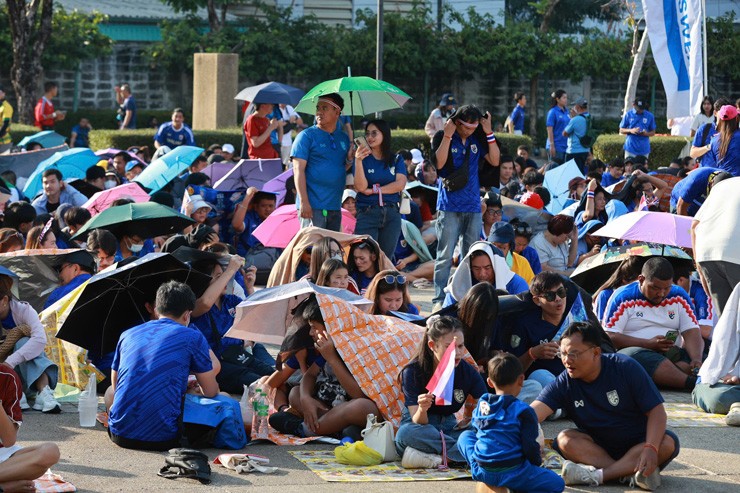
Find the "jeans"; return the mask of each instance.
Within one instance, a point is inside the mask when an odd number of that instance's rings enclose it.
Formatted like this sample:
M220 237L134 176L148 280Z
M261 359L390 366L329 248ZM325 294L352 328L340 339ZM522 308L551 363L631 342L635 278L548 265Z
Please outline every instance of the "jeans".
M442 454L442 444L440 431L444 432L447 456L451 461L461 462L465 460L457 446L457 441L463 430L454 430L457 421L454 415L445 416L428 414L429 424L421 425L413 423L407 409L405 407L402 413L402 421L395 438L396 449L400 456L403 456L404 450L409 446L422 452L440 455Z
M563 491L565 486L563 479L555 472L532 464L524 458L523 464L501 471L495 472L483 468L475 457L476 432L472 430L467 430L461 434L458 443L458 447L465 460L469 465L473 479L484 483L489 486L496 486L505 487L515 491L558 493Z
M28 361L19 364L14 369L21 379L24 392L35 392L37 389L31 386L45 373L49 380L49 386L52 390L56 388L58 379L58 366L49 359L43 351L38 356ZM16 351L26 344L31 339L26 336L17 341L14 347L14 351Z
M528 376L527 380L532 380L537 382L541 385L543 389L558 377L547 370L540 369L534 371Z
M397 204L390 204L383 207L377 206L373 206L358 208L357 213L357 221L354 234L359 235L367 235L377 240L380 248L390 260L393 258L394 253L401 231L401 216Z
M313 226L337 232L341 231L341 210L329 210L313 209L312 219L300 218L300 223L302 229L310 226Z
M530 378L524 381L523 386L517 398L523 402L531 405L532 402L537 399L543 388L540 382L539 382Z
M482 213L439 211L436 227L438 242L434 273L435 296L432 301L436 304L443 302L445 295L444 290L449 280L453 254L458 241L462 236L462 242L460 254L461 258L465 256L473 243L479 240L482 226Z
M217 382L222 390L234 394L241 394L244 390L244 386L252 383L262 377L271 375L274 371L274 362L263 346L256 343L252 351L252 357L247 359L241 363L236 362L233 358L220 357L221 370L216 377Z
M706 412L720 414L727 414L732 404L740 401L740 385L734 385L719 383L712 385L702 383L698 383L695 387L692 393L692 399L694 403Z

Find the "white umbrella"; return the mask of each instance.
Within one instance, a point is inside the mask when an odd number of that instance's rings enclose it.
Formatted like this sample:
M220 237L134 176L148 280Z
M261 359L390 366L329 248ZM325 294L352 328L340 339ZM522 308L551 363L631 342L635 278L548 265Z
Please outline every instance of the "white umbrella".
M565 204L569 197L569 182L574 178L584 178L584 177L575 161L572 159L562 165L555 168L551 169L545 173L543 186L548 189L551 195L551 200L546 209L553 214L557 214L564 208Z

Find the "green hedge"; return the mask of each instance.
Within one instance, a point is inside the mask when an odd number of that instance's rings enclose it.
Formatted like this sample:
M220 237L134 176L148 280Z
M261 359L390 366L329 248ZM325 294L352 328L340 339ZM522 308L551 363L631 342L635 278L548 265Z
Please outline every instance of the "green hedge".
M392 147L394 152L400 149L407 149L418 148L426 154L430 152L430 140L424 130L407 129L392 130ZM515 155L517 147L521 145L526 145L532 149L532 139L528 136L522 136L511 134L501 133L496 135L496 137L502 149L502 154L506 154Z
M90 147L95 150L109 148L126 149L132 146L142 146L144 145L153 146L154 129L138 129L125 131L111 130L94 130L90 132ZM228 143L233 144L238 153L242 144L242 133L240 127L233 127L225 129L212 131L194 131L196 145L205 148L214 143L223 144Z
M670 161L678 157L682 149L689 140L685 137L661 136L650 137L650 142L651 150L649 159L650 167L654 169L663 166L668 166ZM625 155L623 147L626 136L617 134L609 134L607 135L601 135L597 138L592 150L594 157L602 160L607 163L616 158L621 158Z

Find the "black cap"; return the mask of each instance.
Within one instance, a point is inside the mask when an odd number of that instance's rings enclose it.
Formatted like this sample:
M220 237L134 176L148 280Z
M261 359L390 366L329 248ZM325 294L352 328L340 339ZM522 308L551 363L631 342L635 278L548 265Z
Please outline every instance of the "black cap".
M94 272L95 266L95 261L93 255L89 252L85 250L79 250L63 256L60 260L57 265L60 266L66 263L73 264L77 264Z

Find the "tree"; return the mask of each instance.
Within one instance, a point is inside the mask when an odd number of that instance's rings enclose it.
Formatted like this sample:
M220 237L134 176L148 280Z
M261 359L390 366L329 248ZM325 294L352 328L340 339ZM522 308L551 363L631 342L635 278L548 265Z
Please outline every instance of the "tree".
M227 23L226 19L229 8L235 5L247 3L247 0L160 0L165 4L173 8L174 11L179 13L183 12L187 13L194 14L200 9L205 8L207 12L209 26L211 32L215 33L221 30ZM260 2L253 2L257 4Z

